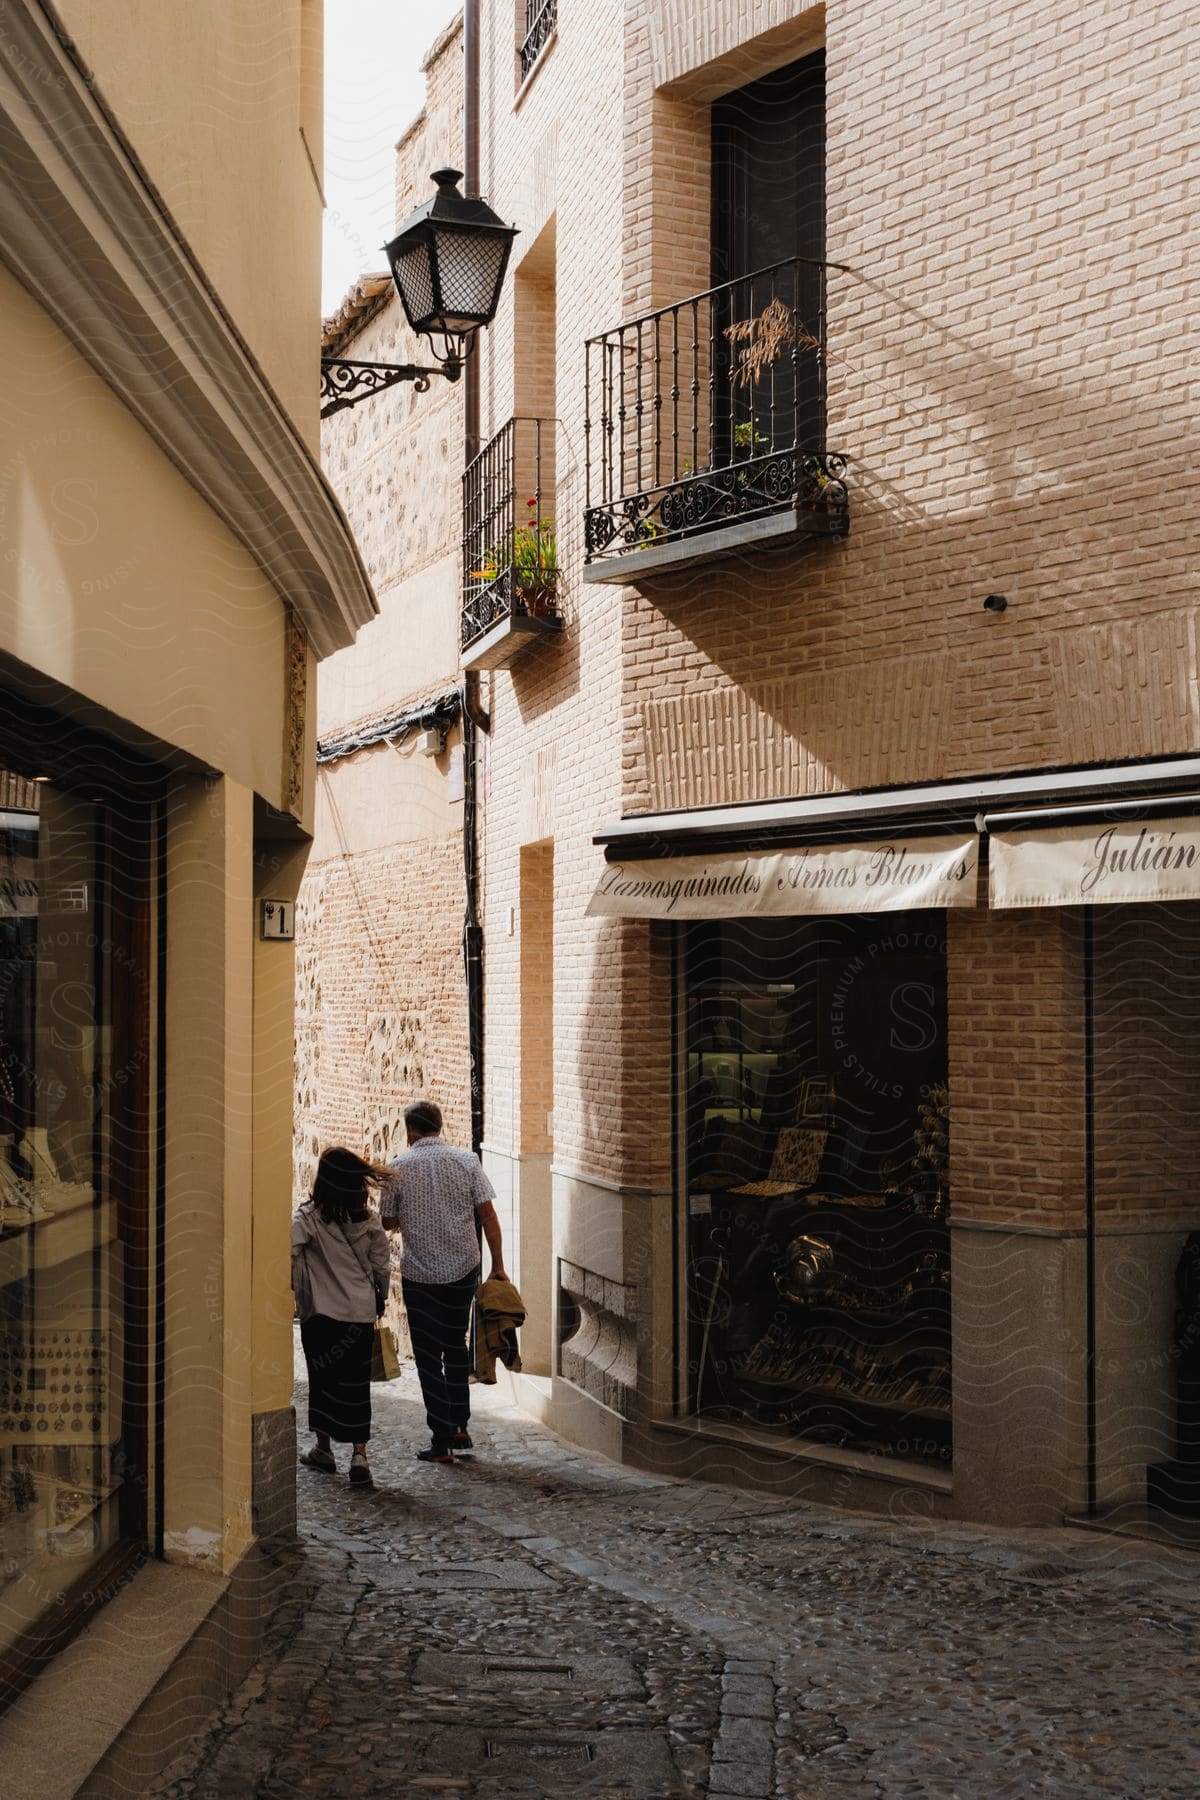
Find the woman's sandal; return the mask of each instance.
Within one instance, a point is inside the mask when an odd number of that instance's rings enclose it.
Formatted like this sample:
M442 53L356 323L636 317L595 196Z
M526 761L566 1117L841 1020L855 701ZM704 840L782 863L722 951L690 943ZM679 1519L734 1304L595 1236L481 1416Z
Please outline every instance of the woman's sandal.
M300 1455L299 1460L305 1466L325 1472L336 1472L337 1466L333 1453L315 1446Z

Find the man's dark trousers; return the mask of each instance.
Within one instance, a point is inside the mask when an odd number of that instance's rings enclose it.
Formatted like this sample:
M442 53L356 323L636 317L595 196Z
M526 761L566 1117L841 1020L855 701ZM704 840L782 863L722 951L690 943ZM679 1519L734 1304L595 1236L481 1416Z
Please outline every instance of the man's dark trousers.
M470 1415L467 1333L472 1302L481 1270L477 1267L467 1275L452 1283L431 1284L402 1280L402 1292L433 1450L441 1455L449 1450L455 1432L466 1430Z

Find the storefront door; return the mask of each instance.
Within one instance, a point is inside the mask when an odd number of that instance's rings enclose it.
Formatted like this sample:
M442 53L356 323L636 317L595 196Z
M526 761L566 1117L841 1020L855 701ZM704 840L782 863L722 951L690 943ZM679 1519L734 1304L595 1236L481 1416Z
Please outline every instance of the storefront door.
M681 1087L685 1144L682 1183L687 1255L687 1402L699 1414L749 1421L811 1440L941 1463L950 1456L949 1181L945 914L923 910L879 915L728 919L685 926Z
M52 772L34 752L17 765L10 742L0 778L0 1703L29 1678L119 1577L145 1536L148 1459L146 1389L150 1002L148 813L142 802L119 798L110 782L60 744L46 750Z

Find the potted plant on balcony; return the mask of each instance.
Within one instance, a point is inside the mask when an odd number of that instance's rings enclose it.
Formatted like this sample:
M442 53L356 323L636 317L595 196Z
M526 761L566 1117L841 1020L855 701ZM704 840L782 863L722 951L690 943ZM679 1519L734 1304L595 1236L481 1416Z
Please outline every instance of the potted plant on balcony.
M513 533L511 566L513 570L514 588L525 611L533 616L552 617L556 615L557 579L556 533L553 521L539 516L536 496L525 503L532 516Z
M489 548L480 566L470 572L469 579L491 585L507 573L511 578L513 606L530 617L556 618L557 575L556 535L553 521L538 515L538 498L532 497L526 502L531 518Z

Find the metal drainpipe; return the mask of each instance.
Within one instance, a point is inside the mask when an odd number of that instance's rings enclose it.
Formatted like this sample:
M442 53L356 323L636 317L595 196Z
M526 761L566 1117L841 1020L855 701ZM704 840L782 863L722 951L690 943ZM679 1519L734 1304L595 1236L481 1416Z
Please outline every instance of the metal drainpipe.
M1095 1098L1095 1060L1096 1042L1095 1019L1095 948L1093 908L1083 908L1084 1112L1085 1194L1086 1374L1085 1410L1086 1414L1086 1514L1093 1519L1098 1510L1097 1324Z
M466 905L463 941L468 1033L472 1149L480 1155L484 1132L484 1037L483 930L479 915L478 745L482 718L477 672L468 670L464 676L463 710L464 792L463 840ZM476 198L479 189L479 0L464 0L464 194ZM473 461L479 450L480 393L478 348L467 358L464 370L464 468Z

